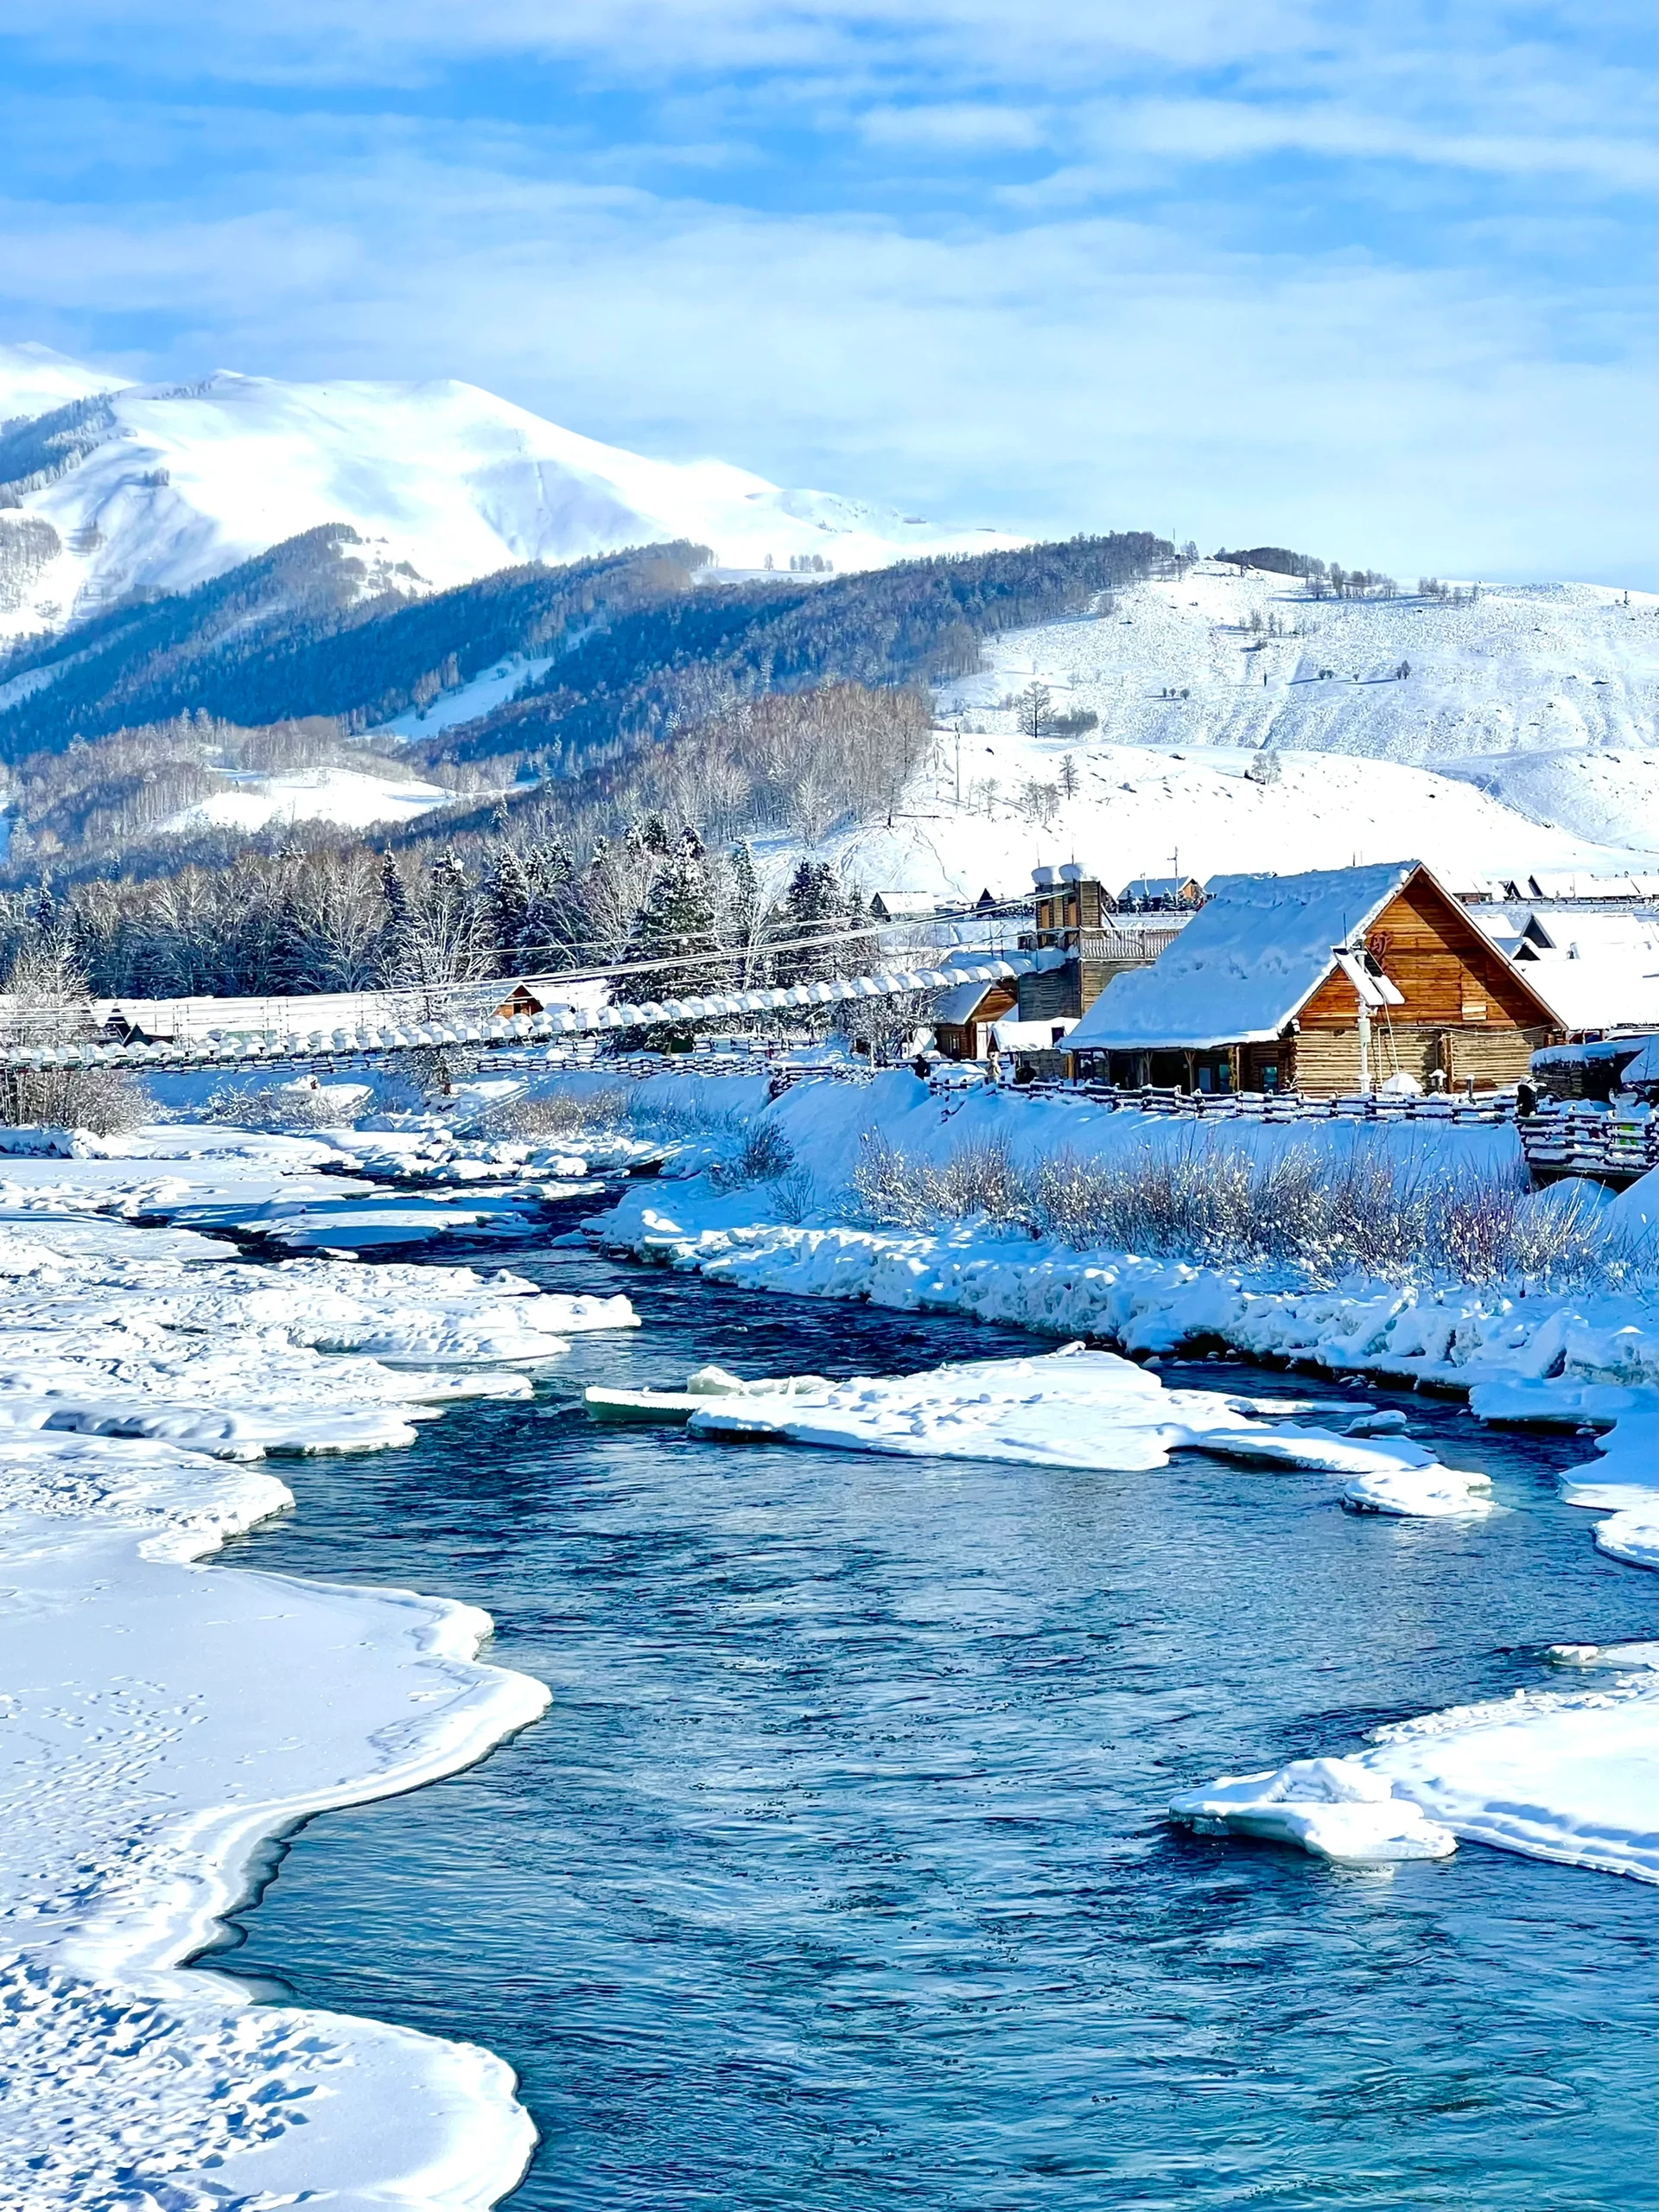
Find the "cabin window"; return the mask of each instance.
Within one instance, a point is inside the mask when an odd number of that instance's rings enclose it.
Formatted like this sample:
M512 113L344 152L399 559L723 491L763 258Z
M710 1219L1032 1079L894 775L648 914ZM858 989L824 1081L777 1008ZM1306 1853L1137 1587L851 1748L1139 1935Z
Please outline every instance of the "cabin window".
M1262 1064L1259 1071L1261 1089L1264 1093L1275 1092L1280 1089L1280 1067L1277 1062L1271 1061Z

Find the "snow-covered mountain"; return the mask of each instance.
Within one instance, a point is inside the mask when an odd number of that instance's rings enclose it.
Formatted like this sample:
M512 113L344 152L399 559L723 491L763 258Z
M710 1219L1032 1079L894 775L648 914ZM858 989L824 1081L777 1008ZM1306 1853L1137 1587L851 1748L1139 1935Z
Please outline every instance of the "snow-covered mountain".
M1003 750L1019 718L1004 702L1039 682L1050 689L1056 715L1094 711L1100 728L1089 741L1046 740L1021 773L1052 779L1060 755L1109 744L1192 752L1200 760L1206 747L1348 755L1421 767L1475 786L1534 822L1562 829L1580 845L1649 854L1659 849L1659 595L1573 583L1486 587L1454 602L1407 591L1394 599L1311 600L1291 577L1235 572L1206 561L1180 577L1137 583L1092 617L1002 633L987 641L984 672L941 688L940 711ZM1332 769L1332 795L1353 787L1352 771ZM1357 824L1354 842L1376 849Z
M0 344L0 430L62 407L70 402L121 388L128 379L95 369L37 343Z
M742 569L820 562L838 570L880 566L908 556L1024 543L987 530L955 531L824 493L786 490L724 461L662 461L594 442L461 382L295 384L221 372L189 385L130 386L35 347L12 347L0 359L0 413L42 418L0 441L0 478L16 503L0 521L14 537L11 560L0 562L0 637L61 626L130 592L183 590L321 523L346 522L371 544L375 577L413 589L450 587L525 561L555 563L647 543L683 538L709 546L718 567ZM26 556L19 525L35 523ZM60 421L42 412L78 402Z

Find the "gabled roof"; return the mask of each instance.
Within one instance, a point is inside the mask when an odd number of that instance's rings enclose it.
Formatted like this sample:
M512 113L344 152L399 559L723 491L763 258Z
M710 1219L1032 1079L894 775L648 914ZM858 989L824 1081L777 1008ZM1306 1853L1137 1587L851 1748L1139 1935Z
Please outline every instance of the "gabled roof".
M1368 927L1421 866L1406 861L1287 876L1234 875L1210 878L1207 901L1154 965L1118 976L1067 1039L1067 1049L1206 1049L1232 1043L1275 1039L1336 964L1332 947L1350 943Z
M967 981L942 994L934 1002L930 1019L936 1027L940 1024L964 1026L977 1018L982 1004L995 993L1006 999L1009 996L1009 986L1004 980Z

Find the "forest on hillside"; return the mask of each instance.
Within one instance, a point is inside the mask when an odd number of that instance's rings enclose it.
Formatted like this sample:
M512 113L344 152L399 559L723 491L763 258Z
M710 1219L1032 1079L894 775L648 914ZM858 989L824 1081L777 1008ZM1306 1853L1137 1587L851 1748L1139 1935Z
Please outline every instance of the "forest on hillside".
M651 931L754 949L801 919L802 885L762 883L748 842L777 831L810 849L841 822L890 817L931 742L927 681L974 666L985 634L1078 611L1170 555L1164 542L1136 532L819 580L799 575L734 586L692 584L696 549L675 545L555 569L511 570L457 592L390 606L354 597L360 569L349 532L316 531L180 599L114 611L86 628L55 680L0 714L15 830L0 892L0 958L49 938L98 996L167 996L337 989L614 960ZM407 777L411 768L455 791L454 801L399 829L353 836L325 822L283 823L253 836L178 822L230 776L321 766ZM394 700L429 701L515 651L548 666L492 713L401 747L365 748L353 729ZM806 862L824 918L861 912L861 888ZM232 709L278 707L285 713L244 721ZM16 753L23 733L58 741Z

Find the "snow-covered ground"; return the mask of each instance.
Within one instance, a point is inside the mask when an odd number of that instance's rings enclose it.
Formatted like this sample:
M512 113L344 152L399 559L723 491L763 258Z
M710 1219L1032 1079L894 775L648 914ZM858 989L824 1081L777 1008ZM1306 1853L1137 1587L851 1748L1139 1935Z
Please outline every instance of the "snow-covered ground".
M454 791L413 777L395 780L338 765L282 776L238 775L232 787L214 793L159 824L157 834L179 833L203 828L234 829L251 833L273 823L322 820L354 829L405 822L454 801Z
M9 1726L0 1737L0 1907L10 1931L0 1969L0 2050L10 2099L0 2154L0 2200L39 2212L119 2202L178 2208L314 2201L462 2210L495 2202L522 2170L532 2138L507 2068L487 2052L362 2020L254 2002L232 1982L181 1970L258 1880L268 1843L311 1811L405 1789L465 1765L543 1709L543 1685L475 1660L490 1622L474 1609L394 1590L349 1588L202 1566L226 1537L291 1504L270 1455L400 1446L457 1397L529 1395L531 1372L565 1351L573 1331L632 1325L626 1301L562 1298L469 1268L378 1267L316 1259L255 1268L191 1230L133 1227L120 1215L145 1207L145 1175L257 1216L284 1184L318 1185L319 1143L217 1131L155 1133L118 1158L7 1160L0 1210L0 1568L12 1598L0 1628Z
M1029 894L1032 868L1076 858L1115 894L1135 876L1183 872L1198 876L1260 869L1285 874L1322 867L1421 857L1453 886L1537 868L1609 873L1649 862L1659 837L1659 775L1647 813L1621 822L1630 843L1601 845L1564 829L1544 826L1465 780L1389 760L1284 752L1272 782L1255 780L1259 755L1219 745L1189 751L1106 743L1097 734L1065 742L1002 733L961 737L963 804L956 804L957 735L942 729L930 768L913 785L894 820L842 833L832 842L846 873L872 889L900 888L953 899ZM1027 784L1058 787L1063 754L1073 756L1079 790L1039 822L1020 799Z
M23 634L89 613L126 592L183 590L290 537L331 521L350 524L364 540L377 584L409 589L450 587L524 562L560 563L643 543L684 539L708 546L718 564L741 569L817 556L839 570L878 566L907 556L1021 543L990 530L957 530L817 491L785 489L725 461L669 461L632 454L563 429L474 386L457 382L294 384L221 371L187 385L130 386L111 393L102 442L55 481L22 496L22 510L52 524L63 550L30 576L0 628ZM41 365L25 359L13 379L24 397L80 380L81 393L109 390L109 380L76 363Z
M484 715L512 698L528 683L537 681L553 664L553 657L514 655L450 690L441 693L423 708L415 708L363 734L365 742L391 738L406 741L424 736L429 737Z
M1180 580L1151 580L1121 591L1109 612L988 639L982 673L939 687L940 721L963 723L962 785L996 778L1005 803L1026 778L1052 784L1068 751L1086 772L1077 820L1066 812L1040 856L1052 859L1069 836L1094 865L1093 844L1126 857L1121 873L1167 873L1173 848L1196 873L1244 866L1243 837L1266 836L1262 863L1281 870L1350 853L1381 858L1435 841L1442 860L1479 870L1489 855L1545 866L1608 866L1659 845L1659 595L1568 583L1489 587L1462 606L1418 598L1311 601L1290 578L1236 573L1204 562ZM1100 727L1087 736L1014 744L1017 716L1006 702L1037 682L1049 687L1056 715L1091 709ZM1263 746L1285 755L1282 797L1222 790ZM1443 783L1376 775L1382 762L1429 769L1499 804L1460 814ZM917 805L956 789L955 741ZM1299 633L1271 637L1249 629L1253 617ZM1352 756L1334 783L1324 753ZM1568 844L1583 856L1574 862L1549 858Z

